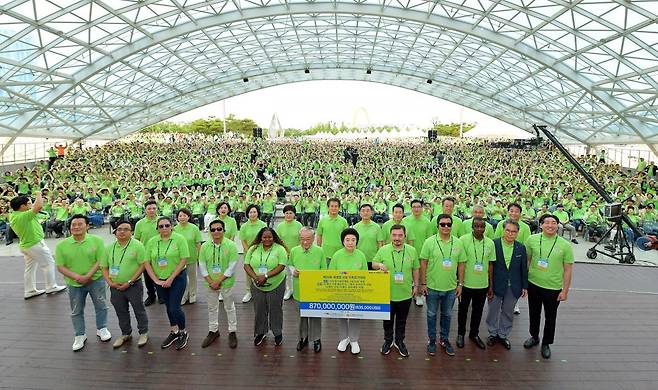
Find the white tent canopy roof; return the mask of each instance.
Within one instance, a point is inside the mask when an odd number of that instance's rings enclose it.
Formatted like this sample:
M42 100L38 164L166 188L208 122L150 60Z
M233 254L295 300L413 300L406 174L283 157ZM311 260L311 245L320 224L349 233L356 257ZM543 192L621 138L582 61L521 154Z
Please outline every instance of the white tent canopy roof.
M164 119L225 98L271 86L308 80L364 80L403 87L461 104L527 130L534 123L546 124L565 140L590 144L613 143L644 143L654 150L658 140L658 1L584 0L570 3L560 0L511 1L465 0L452 1L422 0L285 1L203 0L86 0L59 2L44 0L3 0L0 10L0 136L44 136L74 138L117 138Z

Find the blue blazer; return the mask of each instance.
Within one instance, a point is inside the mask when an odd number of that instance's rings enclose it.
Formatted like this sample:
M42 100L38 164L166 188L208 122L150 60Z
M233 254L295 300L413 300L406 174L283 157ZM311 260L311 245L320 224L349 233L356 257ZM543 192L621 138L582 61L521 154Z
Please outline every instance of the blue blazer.
M493 291L496 296L504 297L507 289L508 285L511 287L514 297L518 299L522 294L522 289L528 289L528 270L526 250L525 246L519 242L515 240L509 269L507 268L502 247L502 237L494 240L495 251L496 255L496 260L493 264Z

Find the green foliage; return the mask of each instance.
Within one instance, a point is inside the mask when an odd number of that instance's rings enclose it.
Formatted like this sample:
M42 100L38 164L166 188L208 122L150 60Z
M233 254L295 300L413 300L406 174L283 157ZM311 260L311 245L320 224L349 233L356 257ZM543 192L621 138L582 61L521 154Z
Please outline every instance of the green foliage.
M442 123L434 122L431 130L436 130L438 136L459 137L460 135L460 123ZM465 123L463 125L463 133L467 132L475 127L475 124Z
M146 132L184 133L220 134L223 133L223 121L221 118L211 117L207 119L198 119L191 122L181 124L170 122L161 122L144 128L139 131ZM237 118L232 114L226 117L227 131L248 136L252 136L252 129L258 126L256 122L248 118Z

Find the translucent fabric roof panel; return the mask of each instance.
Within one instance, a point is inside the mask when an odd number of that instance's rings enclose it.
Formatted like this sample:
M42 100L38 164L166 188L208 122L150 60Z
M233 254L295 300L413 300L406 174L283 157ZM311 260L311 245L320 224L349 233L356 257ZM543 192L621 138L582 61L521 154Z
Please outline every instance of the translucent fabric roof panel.
M364 80L403 87L462 104L527 130L534 123L544 123L555 129L564 140L588 143L644 143L653 148L658 142L658 1L620 1L586 0L575 2L552 0L492 1L480 0L442 1L408 0L307 1L179 0L87 0L62 2L49 0L0 0L0 136L60 136L72 138L115 138L208 103L269 86L311 80Z

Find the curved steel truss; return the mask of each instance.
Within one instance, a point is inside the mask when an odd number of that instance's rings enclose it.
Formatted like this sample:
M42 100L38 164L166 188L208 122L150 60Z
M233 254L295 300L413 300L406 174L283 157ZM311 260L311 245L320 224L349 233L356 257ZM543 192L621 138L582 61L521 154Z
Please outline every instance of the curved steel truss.
M587 143L633 143L658 144L658 1L591 0L445 1L405 0L302 1L178 0L84 0L73 2L46 0L2 1L0 8L0 136L60 136L72 138L116 138L188 110L235 95L275 85L310 80L363 80L404 87L461 104L526 129L533 123L544 123L556 129L562 139Z

